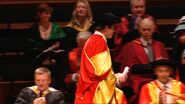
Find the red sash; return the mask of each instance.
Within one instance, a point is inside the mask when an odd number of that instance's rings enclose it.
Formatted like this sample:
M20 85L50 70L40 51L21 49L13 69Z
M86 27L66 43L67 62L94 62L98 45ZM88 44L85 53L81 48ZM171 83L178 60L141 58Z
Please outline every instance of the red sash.
M177 95L174 94L169 92L165 92L166 94L176 97L181 100L185 100L185 96L181 96ZM156 81L154 81L155 84L163 93L164 91L159 85Z

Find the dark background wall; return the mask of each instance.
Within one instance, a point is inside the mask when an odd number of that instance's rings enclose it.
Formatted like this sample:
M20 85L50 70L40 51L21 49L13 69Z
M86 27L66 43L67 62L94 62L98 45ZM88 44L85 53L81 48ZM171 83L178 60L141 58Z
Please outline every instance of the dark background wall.
M23 0L18 2L13 0L9 0L2 2L2 0L0 0L0 13L2 14L0 20L1 23L14 22L33 22L34 20L36 6L40 3L43 2L49 3L54 9L53 18L53 20L58 21L69 21L76 0L47 0L49 1L41 0L35 1L27 0ZM179 18L184 14L185 10L185 1L183 0L147 0L147 13L152 15L157 18ZM95 16L103 12L112 12L119 16L126 15L124 14L130 13L129 5L129 0L106 0L108 1L100 0L90 0L90 2L93 12L94 16ZM12 2L7 2L10 1Z
M33 82L22 82L16 83L17 80L33 80L33 61L24 56L24 44L26 33L28 27L27 25L20 28L16 25L12 29L11 25L15 23L33 23L35 20L35 9L39 3L47 3L51 5L54 9L53 17L52 20L59 22L65 22L69 21L72 13L73 8L75 4L76 0L0 0L0 58L0 104L12 104L13 99L15 98L20 89L26 86L33 84ZM179 19L185 12L185 0L147 0L147 13L153 16L157 19ZM112 12L120 17L126 14L130 13L130 7L129 0L89 0L91 5L94 17L104 12ZM174 41L173 36L169 33L175 28L176 24L173 21L172 25L170 22L166 21L166 23L162 25L159 25L160 32L163 34L165 44L170 47Z
M20 0L0 0L0 41L0 75L4 73L4 79L24 80L25 73L21 74L21 71L28 70L27 73L32 72L30 64L30 60L24 57L24 47L23 47L28 27L18 28L15 24L14 28L10 28L13 23L33 23L35 20L36 8L38 4L44 2L50 4L54 9L53 17L52 20L58 22L69 22L76 0ZM179 19L185 12L185 0L147 0L147 13L153 16L157 19ZM104 12L112 12L120 17L126 14L130 13L130 7L129 0L90 0L90 5L91 5L94 17ZM160 25L159 28L163 35L163 39L166 45L170 47L172 45L173 37L170 33L175 28L176 24L169 24L165 25ZM20 71L19 76L12 74ZM28 80L31 76L26 76Z

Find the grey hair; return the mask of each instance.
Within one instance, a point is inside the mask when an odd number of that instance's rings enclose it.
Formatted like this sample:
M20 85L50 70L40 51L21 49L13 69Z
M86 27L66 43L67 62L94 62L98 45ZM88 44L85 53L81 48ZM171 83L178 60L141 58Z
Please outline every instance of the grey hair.
M51 73L49 69L46 67L40 67L35 70L35 75L37 75L48 74L51 78Z

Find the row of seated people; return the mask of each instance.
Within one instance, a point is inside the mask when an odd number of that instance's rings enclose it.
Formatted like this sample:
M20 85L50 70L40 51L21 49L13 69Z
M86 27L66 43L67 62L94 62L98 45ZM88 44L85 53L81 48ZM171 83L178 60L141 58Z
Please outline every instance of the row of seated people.
M150 64L151 66L154 70L156 76L156 80L153 80L143 86L140 92L139 100L138 104L149 103L160 103L164 104L169 103L184 103L185 97L184 95L185 91L185 85L179 81L175 80L174 79L170 77L172 73L176 66L173 62L167 59L161 59L156 61L155 61ZM52 79L50 78L52 78L50 70L46 67L43 66L38 68L34 71L34 77L35 85L26 87L23 89L21 91L17 96L15 101L14 104L28 103L39 104L54 104L52 103L60 104L64 104L71 103L65 101L65 96L62 92L51 87L50 86Z
M175 63L170 60L166 59L161 59L156 61L155 61L150 64L152 69L155 73L156 78L155 80L151 80L151 82L145 84L142 88L139 95L139 100L138 104L149 103L160 103L164 104L169 103L184 103L185 99L184 92L185 94L185 85L179 81L175 80L171 77L171 75L176 67ZM39 104L54 104L52 103L61 104L66 104L70 103L66 101L65 96L62 92L51 87L50 86L50 85L52 81L52 76L50 71L47 67L41 66L43 67L38 67L34 72L34 77L35 85L26 87L20 91L20 92L17 96L15 101L14 104L28 103ZM128 103L123 103L126 104Z
M74 95L75 87L71 89L65 89L70 87L65 85L70 85L70 78L76 83L78 78L78 74L80 62L80 58L81 50L84 44L84 41L87 40L90 34L89 32L83 32L85 31L89 31L93 30L92 13L89 4L86 0L79 0L77 3L75 8L73 12L73 16L71 20L67 26L62 29L56 24L50 21L52 10L52 8L45 4L39 5L37 11L37 17L38 23L34 24L29 31L28 42L27 46L29 57L36 59L36 66L43 64L51 64L56 65L55 69L56 77L54 86L58 89L64 88L64 92L68 90L65 94L69 94L68 92L71 91L73 97ZM156 41L152 39L152 35L158 37L154 35L159 33L156 27L156 25L153 17L145 14L145 0L131 0L131 8L132 14L127 16L127 18L122 17L122 23L118 25L118 26L115 32L116 33L115 37L113 41L116 45L116 49L113 55L113 62L120 62L122 67L128 66L131 67L135 64L147 64L155 60L162 58L169 58L166 51L163 43ZM146 77L147 80L144 80L144 82L140 82L144 77L140 75L136 76L129 74L129 79L131 83L125 83L131 86L134 90L134 94L138 95L140 88L141 84L146 82L151 81L151 78ZM64 61L67 56L67 64L71 64L68 67ZM69 102L73 103L74 99L69 99ZM152 46L148 46L147 41L149 41ZM78 40L80 41L79 48L77 45ZM84 34L83 38L79 35ZM75 50L76 46L79 49ZM135 34L137 36L131 36ZM84 35L86 33L87 37ZM76 84L71 85L76 86ZM131 102L133 101L131 98ZM69 67L69 69L66 68Z

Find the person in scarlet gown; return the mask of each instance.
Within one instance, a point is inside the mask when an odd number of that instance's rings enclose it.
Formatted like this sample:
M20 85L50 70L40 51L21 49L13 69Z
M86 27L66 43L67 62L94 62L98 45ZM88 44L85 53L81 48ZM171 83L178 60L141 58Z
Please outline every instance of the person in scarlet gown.
M109 48L108 47L106 43L106 38L112 38L116 24L122 21L119 18L111 13L104 13L95 20L95 25L96 29L94 34L87 40L84 46L82 53L80 69L80 76L77 87L75 99L75 104L126 104L127 102L123 93L123 92L116 87L116 83L119 85L126 80L127 74L120 73L114 74L113 70L112 69L112 65Z
M133 90L135 94L133 95L136 96L131 98L131 102L136 100L132 100L138 97L135 97L138 95L141 85L148 82L152 80L151 74L152 71L148 69L148 64L153 61L159 59L164 58L168 58L168 56L167 52L163 43L155 40L152 37L153 33L155 29L155 25L152 19L150 18L144 18L144 19L140 21L138 26L138 30L141 36L141 37L134 40L130 42L123 47L120 52L120 57L119 59L122 64L123 67L128 66L131 68L131 72L129 76L127 85L131 87Z

